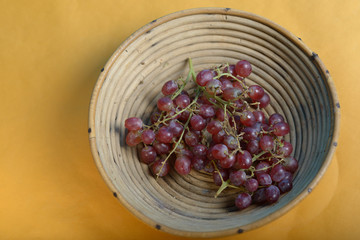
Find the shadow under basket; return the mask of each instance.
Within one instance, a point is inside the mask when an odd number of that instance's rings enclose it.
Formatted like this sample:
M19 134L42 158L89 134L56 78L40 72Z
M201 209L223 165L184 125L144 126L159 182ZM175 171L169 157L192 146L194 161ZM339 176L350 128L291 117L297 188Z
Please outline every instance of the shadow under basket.
M226 8L200 8L177 12L155 20L138 30L119 46L102 71L94 89L90 105L89 120L89 137L93 156L99 170L115 197L135 215L154 228L177 235L196 237L217 237L240 233L259 227L277 218L292 208L311 192L325 172L332 158L337 145L339 131L340 107L333 82L328 71L317 54L312 51L297 37L275 23L254 14ZM269 115L274 112L282 113L292 130L286 139L294 145L293 156L299 160L299 167L293 182L293 188L289 193L282 195L276 204L263 206L253 206L241 211L237 211L234 204L236 192L227 189L217 198L213 198L217 189L209 175L193 170L188 176L179 176L173 169L167 177L156 180L150 172L148 166L140 162L136 148L126 146L124 122L127 118L136 116L146 121L156 106L156 101L161 95L161 88L164 82L186 76L188 72L188 58L192 59L196 72L225 63L233 64L242 59L248 60L253 65L253 73L247 78L247 84L260 84L271 97L271 104L263 110Z

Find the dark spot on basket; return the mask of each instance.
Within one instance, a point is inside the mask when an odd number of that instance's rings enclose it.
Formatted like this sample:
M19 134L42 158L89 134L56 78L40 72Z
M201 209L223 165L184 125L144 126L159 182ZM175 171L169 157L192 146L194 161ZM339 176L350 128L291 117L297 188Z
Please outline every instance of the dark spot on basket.
M112 127L110 127L109 131L111 134L112 130Z
M125 48L125 52L128 52L127 48L126 50Z
M148 34L152 31L150 30L149 30L145 33Z
M101 71L102 73L104 70L104 68L102 68Z
M117 125L115 128L115 133L119 134L120 133L120 129Z
M145 65L145 62L142 62L139 64L144 65Z
M326 73L329 74L329 70L326 70Z
M231 10L231 8L225 8L225 12L227 12Z
M115 159L114 157L113 160L116 165L118 165L118 164Z
M113 196L117 198L117 193L115 192L113 192Z
M313 52L310 58L313 62L318 56L318 54L317 54L314 52Z
M308 193L310 193L312 192L312 188L308 188L307 192L308 190Z
M115 122L117 120L118 116L117 114L115 117Z
M153 23L154 23L158 20L156 19L152 21L150 22Z
M340 103L338 103L340 102L336 103L336 107L339 108L340 108Z
M139 85L145 84L144 83L144 81L142 79L139 83Z
M338 145L336 141L335 143L334 141L333 146L337 147L337 145Z
M297 38L301 41L303 40L299 37Z
M156 46L158 43L158 42L154 43L150 46L152 47Z
M159 230L161 229L161 226L158 224L156 224L155 227L158 231Z
M242 229L238 229L237 232L239 234L243 233L245 231Z
M91 133L91 128L88 128L88 133Z

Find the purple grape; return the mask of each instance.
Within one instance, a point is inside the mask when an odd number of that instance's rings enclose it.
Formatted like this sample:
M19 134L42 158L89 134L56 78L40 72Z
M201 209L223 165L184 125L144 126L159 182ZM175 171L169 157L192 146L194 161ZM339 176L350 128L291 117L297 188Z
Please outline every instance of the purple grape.
M238 61L235 66L235 70L236 74L242 77L248 77L251 73L252 71L252 67L250 63L246 60L240 60L242 61Z
M230 180L233 185L238 186L243 185L245 183L246 179L246 175L245 171L239 170L234 170L236 171L231 171L229 177Z
M288 180L289 179L285 179L283 180L278 183L278 187L281 193L289 192L292 188L292 181Z
M136 131L142 129L143 123L141 119L136 117L132 117L125 120L125 128L126 128L130 131Z
M235 204L238 209L242 210L250 206L252 201L251 196L247 193L240 193L236 198L235 200Z
M272 184L272 179L270 175L266 173L260 173L262 174L257 174L257 178L259 185L264 186L268 186Z
M149 129L148 130L144 130L141 135L142 140L144 144L152 144L155 139L155 134L153 130Z
M245 188L250 192L255 192L258 188L259 185L257 180L253 178L250 178L246 180L244 184Z
M193 115L190 120L190 124L192 129L199 131L203 130L205 128L207 124L205 119L199 115Z
M174 166L175 170L181 175L186 175L190 173L191 169L191 159L186 156L182 155L182 156L176 158Z
M145 163L148 164L149 164L155 161L157 156L156 150L151 146L147 146L143 148L140 153L140 160Z
M266 201L270 204L277 202L280 196L280 192L279 188L273 185L269 185L271 186L267 187L265 191Z
M271 169L270 174L271 178L274 182L278 182L282 181L285 177L285 169L283 165L279 164L276 165Z

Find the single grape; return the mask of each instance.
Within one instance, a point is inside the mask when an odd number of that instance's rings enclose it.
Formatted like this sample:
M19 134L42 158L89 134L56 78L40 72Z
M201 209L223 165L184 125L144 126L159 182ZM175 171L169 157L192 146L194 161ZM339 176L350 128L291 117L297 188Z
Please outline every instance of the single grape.
M272 184L272 179L270 175L266 173L260 173L262 174L258 174L257 177L257 178L259 185L264 186L268 186Z
M270 174L271 178L274 182L278 182L282 181L285 177L285 167L283 165L279 164L276 165L271 169Z
M155 149L157 153L158 154L160 155L169 153L171 148L169 144L164 143L157 141L156 140L153 144L153 146Z
M191 128L195 130L199 131L203 130L206 127L207 123L205 119L199 115L193 115L190 120L190 124Z
M257 102L261 103L259 105L259 108L264 108L268 106L270 102L270 96L265 92L262 98L257 101Z
M284 158L284 162L283 166L285 167L285 170L291 172L289 173L294 173L298 168L298 161L293 157L292 156Z
M171 143L173 140L173 134L170 129L166 126L164 126L160 128L156 134L156 140L160 141L158 142L167 143Z
M236 159L235 155L230 155L222 159L219 159L219 163L220 167L226 169L231 168L236 160Z
M190 173L191 169L191 160L187 156L181 155L181 156L176 158L174 166L175 170L181 175L186 175Z
M216 79L211 79L213 80L208 81L205 88L208 93L212 95L217 95L221 93L221 91L222 85L220 81Z
M184 128L179 122L175 120L171 120L168 126L168 128L172 133L174 137L180 137L184 129Z
M248 95L252 100L257 101L255 100L260 100L263 96L265 92L264 93L264 89L260 86L256 85L251 85L248 89Z
M164 159L158 159L160 160L156 160L151 166L151 169L154 175L156 175L160 177L163 177L167 175L170 170L170 166L167 160L165 163Z
M215 185L220 186L221 186L222 182L221 178L222 177L223 181L227 181L229 177L229 174L227 170L225 169L220 169L217 171L218 170L214 171L213 172L213 180L215 184ZM219 176L221 175L221 177Z
M255 118L255 121L261 123L266 123L266 118L264 112L256 110L257 111L253 111L253 114Z
M259 143L260 148L264 151L271 151L274 147L274 141L273 137L272 137L268 135L265 135L261 137Z
M227 157L229 153L228 154L228 149L226 145L222 144L217 144L212 147L212 155L213 155L215 159L223 159Z
M248 151L244 150L243 153L239 152L236 155L236 160L233 166L236 169L248 169L252 164L252 157L251 155Z
M145 163L148 164L149 164L155 161L157 156L157 154L155 148L151 146L147 146L143 148L140 153L140 160Z
M252 66L251 65L248 61L244 60L240 60L242 61L238 61L235 66L235 70L236 74L242 77L247 77L251 74L252 70Z
M229 175L229 178L231 182L234 186L239 186L244 184L246 180L246 175L245 171L239 170L233 170L235 171L231 171Z
M291 152L292 154L293 148L293 147L291 143L286 141L284 141L282 147L279 147L278 154L283 156L286 157L290 156Z
M188 146L192 147L198 144L199 142L199 136L195 133L192 131L187 131L184 136L184 139L185 141Z
M246 127L241 131L244 132L243 139L249 141L253 140L257 140L258 136L258 132L259 133L255 128L251 127Z
M206 159L206 157L198 156L197 157L196 154L192 160L192 166L194 169L198 171L203 170L208 162Z
M144 144L152 144L155 139L155 134L153 130L149 129L148 130L144 130L141 135L142 140Z
M284 122L284 118L281 114L277 113L273 113L272 116L271 114L268 120L269 125L272 126L273 126L277 123Z
M242 94L242 90L238 88L228 88L224 90L222 96L224 100L229 101L234 101L240 98L241 94Z
M125 120L125 128L126 128L130 131L136 131L142 129L143 123L141 119L137 117L132 117Z
M219 131L218 133L214 134L212 134L212 141L215 143L222 143L224 141L226 134L227 133L223 130Z
M245 188L250 192L255 192L258 188L259 185L257 180L253 178L250 178L246 180L244 184Z
M206 104L204 104L199 107L199 113L202 117L206 119L209 118L213 118L215 115L216 110L215 110L214 106Z
M278 122L280 123L276 123L273 127L273 131L274 129L273 133L277 136L284 136L290 132L290 128L288 124L284 122Z
M247 151L252 154L257 154L259 151L259 141L257 140L250 140L247 145L246 148Z
M200 71L197 75L196 80L197 84L201 86L204 86L211 80L215 77L215 73L214 71L209 69L207 69Z
M265 191L266 201L270 204L277 202L280 196L280 192L279 188L273 185L269 185L271 186L267 187Z
M223 142L229 149L233 150L237 148L238 147L238 143L235 137L231 135L227 135L227 137L226 135Z
M165 96L170 95L171 95L177 91L178 90L178 86L176 82L172 80L171 80L169 81L168 81L164 84L162 88L162 92Z
M247 193L243 192L245 193L242 193L238 194L238 195L235 200L235 204L238 209L242 210L250 206L252 201L252 200L251 196Z
M289 179L285 179L283 180L278 183L278 187L281 193L289 192L292 188L293 187L292 185L292 181L288 180Z
M255 172L256 176L262 173L269 173L270 171L270 166L268 162L264 161L260 161L255 167Z
M222 130L222 125L220 121L216 120L211 120L207 125L206 130L207 128L207 131L211 134L216 134Z
M161 98L157 101L157 106L160 111L164 111L168 112L172 110L174 107L173 101L172 101L170 97L166 96Z
M126 141L127 145L131 146L135 146L140 143L141 143L142 139L141 138L141 132L139 131L129 131L127 135L126 136Z
M184 94L181 94L175 98L175 102L176 106L177 106L181 109L183 109L190 105L191 101L190 97L188 95Z
M266 202L266 197L265 193L266 189L264 188L260 188L258 189L254 192L254 193L252 197L253 202L259 204Z
M254 125L256 121L255 117L251 111L246 110L241 113L240 119L241 123L245 126L250 127Z
M205 157L208 149L205 145L201 144L198 144L194 146L192 150L192 151L195 156L204 157Z

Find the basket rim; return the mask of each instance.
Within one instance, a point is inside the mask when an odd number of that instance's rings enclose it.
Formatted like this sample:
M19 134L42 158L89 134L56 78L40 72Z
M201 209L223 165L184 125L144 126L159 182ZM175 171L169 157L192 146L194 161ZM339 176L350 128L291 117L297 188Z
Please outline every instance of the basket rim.
M299 38L295 35L278 24L262 16L241 10L229 8L207 7L202 8L195 8L187 9L168 14L152 21L148 23L134 32L124 41L120 45L115 51L105 65L98 78L91 96L89 108L88 123L88 132L91 151L94 161L99 171L105 182L116 198L133 214L144 222L156 229L169 233L181 236L190 237L218 237L231 235L242 232L244 230L248 231L264 225L278 218L283 215L294 207L306 197L317 185L329 166L334 156L338 143L340 128L340 105L334 82L324 64L318 56ZM138 38L148 31L162 24L177 18L198 14L224 14L247 18L259 22L268 26L277 31L299 47L307 56L312 58L327 81L333 102L334 110L334 131L331 141L331 145L327 154L325 160L316 176L302 193L279 210L271 214L264 218L243 227L244 229L230 229L213 232L191 232L175 229L164 225L160 227L155 221L147 217L125 200L117 190L106 173L98 152L96 144L95 119L97 100L103 84L110 69L126 48L134 42Z

